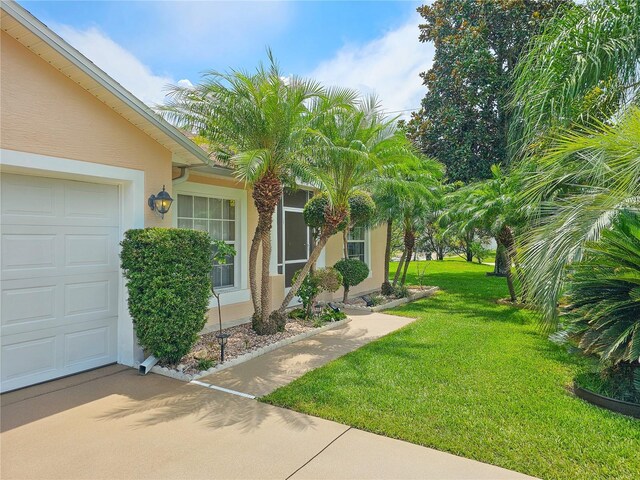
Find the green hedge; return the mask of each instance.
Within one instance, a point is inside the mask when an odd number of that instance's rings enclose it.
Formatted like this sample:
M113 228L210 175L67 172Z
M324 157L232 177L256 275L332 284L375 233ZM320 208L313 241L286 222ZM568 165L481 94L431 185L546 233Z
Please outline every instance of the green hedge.
M149 228L126 231L122 242L121 261L129 293L128 306L140 344L146 351L161 359L175 363L188 353L197 340L197 336L205 324L211 290L212 251L210 236L205 232L182 229Z

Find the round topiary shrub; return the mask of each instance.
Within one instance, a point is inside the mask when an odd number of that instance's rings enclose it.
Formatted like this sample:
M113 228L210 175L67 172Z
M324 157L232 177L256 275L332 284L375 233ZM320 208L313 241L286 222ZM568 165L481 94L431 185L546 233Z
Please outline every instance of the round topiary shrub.
M341 273L336 269L331 267L317 269L313 274L315 278L320 291L324 291L333 293L339 289L343 282L343 277Z
M147 228L126 231L122 242L121 263L129 292L128 305L140 346L158 358L174 364L190 351L205 324L211 290L212 250L210 236L205 232L183 229Z
M326 215L330 207L329 197L325 192L314 195L306 204L303 210L303 215L306 225L314 229L321 229L325 224ZM347 226L349 219L347 218L338 226L337 230L341 231Z
M368 226L372 221L375 215L376 211L375 203L369 193L362 191L354 191L349 198L350 221L353 226Z
M369 268L365 263L358 259L342 259L334 265L334 268L340 272L343 278L342 282L344 289L343 301L346 302L348 299L348 295L350 287L358 285L368 277L369 273Z

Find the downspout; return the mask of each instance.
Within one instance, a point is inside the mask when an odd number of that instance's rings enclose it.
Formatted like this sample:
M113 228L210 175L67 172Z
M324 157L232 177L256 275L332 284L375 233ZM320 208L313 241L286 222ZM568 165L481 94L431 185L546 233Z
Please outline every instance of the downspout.
M189 166L183 166L179 167L180 171L180 175L172 180L172 184L174 187L185 182L189 179L190 169L189 171Z

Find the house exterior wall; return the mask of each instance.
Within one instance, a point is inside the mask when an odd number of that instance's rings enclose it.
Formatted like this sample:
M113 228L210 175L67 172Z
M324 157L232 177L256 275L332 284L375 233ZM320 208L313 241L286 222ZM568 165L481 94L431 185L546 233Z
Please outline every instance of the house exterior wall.
M373 291L379 288L383 280L383 266L385 234L384 226L372 229L369 233L366 247L370 251L366 253L370 264L371 274L365 281L351 289L351 294ZM248 257L251 240L257 224L257 211L254 205L250 190L245 190L243 183L234 179L230 179L216 176L200 175L194 172L189 175L188 183L204 185L211 187L211 193L215 193L217 187L238 189L244 191L247 208L247 237L246 241L247 249L241 253ZM249 318L254 311L250 300L225 305L224 297L226 293L222 293L223 298L222 315L224 324L230 325ZM325 266L332 266L343 257L342 234L332 236L325 248ZM285 295L285 286L284 275L271 274L272 301L272 308L277 308ZM207 329L214 329L218 323L217 305L210 309ZM323 300L342 299L342 289L330 296L322 296ZM240 274L248 278L248 261L247 266ZM261 266L259 263L257 275L259 286L261 273ZM276 242L272 240L272 250L277 248ZM174 168L174 177L178 177L179 171ZM180 192L180 186L175 186L175 191ZM271 272L275 271L276 266L272 265Z
M144 171L145 197L159 192L164 184L170 192L172 153L162 146L77 84L7 34L2 32L0 47L1 62L0 67L0 148ZM148 208L145 211L145 226L169 226L171 221L171 211L163 220Z

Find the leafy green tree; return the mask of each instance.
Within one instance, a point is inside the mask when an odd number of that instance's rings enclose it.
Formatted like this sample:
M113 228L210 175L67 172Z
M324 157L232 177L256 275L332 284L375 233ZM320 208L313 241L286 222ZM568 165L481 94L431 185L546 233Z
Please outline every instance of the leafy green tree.
M328 92L317 82L293 76L285 78L269 51L269 66L260 65L254 73L235 71L224 73L212 71L206 74L201 83L192 88L172 86L170 102L160 110L166 118L196 133L209 144L211 150L219 160L230 164L239 178L252 188L252 195L258 214L258 224L254 234L249 253L249 283L254 310L253 327L260 334L276 333L277 325L269 320L271 295L271 284L269 272L272 218L285 185L295 186L297 181L310 179L307 156L303 153L310 136L311 107L321 105L326 108L349 107L355 98L353 92L346 90ZM260 247L262 272L260 291L257 286L257 266Z
M421 75L424 84L428 89L419 111L414 114L409 124L410 135L424 153L444 163L450 180L467 182L490 177L491 164L507 164L507 132L509 117L507 106L507 94L511 84L511 75L524 48L531 38L566 0L437 0L431 4L417 8L424 21L420 28L420 41L435 43L435 54L432 67Z

